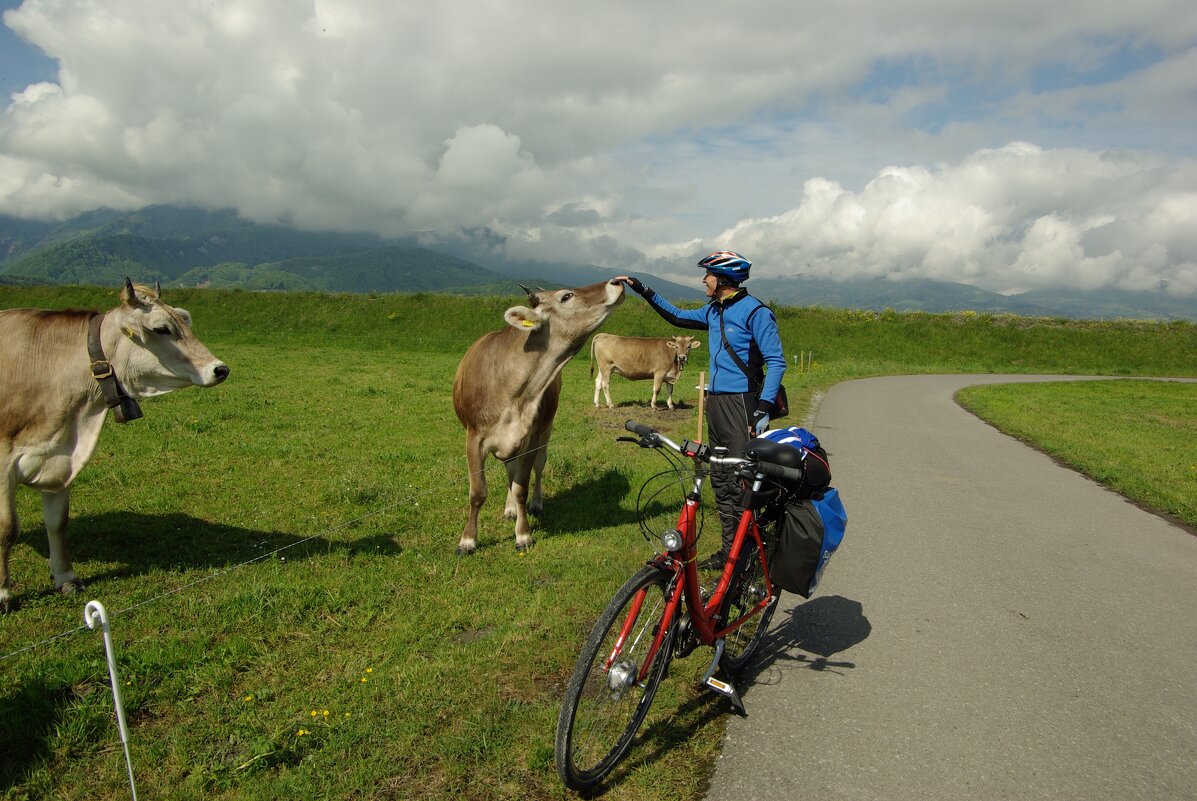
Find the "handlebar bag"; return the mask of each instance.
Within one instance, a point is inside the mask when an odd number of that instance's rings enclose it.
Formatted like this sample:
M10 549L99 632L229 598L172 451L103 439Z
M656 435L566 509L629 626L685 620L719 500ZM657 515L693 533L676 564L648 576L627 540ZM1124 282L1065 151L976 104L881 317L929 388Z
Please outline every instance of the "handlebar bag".
M802 427L792 426L787 428L770 430L750 441L746 449L749 454L788 467L800 468L803 472L801 486L787 486L789 492L806 499L827 489L832 481L827 453L815 435Z
M842 541L846 530L847 517L837 488L829 488L806 499L792 499L785 506L776 524L778 544L770 563L770 579L776 587L810 598L821 578L826 565Z

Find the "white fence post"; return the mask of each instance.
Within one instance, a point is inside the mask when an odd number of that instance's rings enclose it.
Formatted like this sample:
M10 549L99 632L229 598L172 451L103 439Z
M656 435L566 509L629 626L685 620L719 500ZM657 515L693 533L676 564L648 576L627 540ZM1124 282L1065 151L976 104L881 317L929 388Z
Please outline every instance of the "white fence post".
M127 726L124 713L114 651L106 609L100 602L93 600L85 606L84 621L89 628L95 630L97 621L102 625L104 643L112 688L113 700L128 770L133 801L137 801L137 794L129 746Z

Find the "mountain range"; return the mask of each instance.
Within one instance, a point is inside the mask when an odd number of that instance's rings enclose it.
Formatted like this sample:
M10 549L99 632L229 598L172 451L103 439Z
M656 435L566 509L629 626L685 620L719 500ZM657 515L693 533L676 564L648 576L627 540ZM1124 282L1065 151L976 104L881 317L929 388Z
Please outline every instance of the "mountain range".
M70 284L117 285L127 276L168 286L238 287L246 289L345 292L445 292L459 294L520 294L520 285L550 287L574 286L602 280L627 271L595 265L501 260L486 255L494 251L468 238L427 247L418 238L386 240L371 233L315 232L247 221L233 211L154 205L130 213L105 209L88 212L61 223L41 222L0 215L0 284ZM782 305L935 312L973 310L977 312L1094 319L1125 318L1197 321L1197 299L1181 299L1159 292L1042 290L1007 296L964 284L917 279L897 280L875 278L840 281L797 275L783 278L755 278L749 287L756 296ZM681 285L639 272L637 277L677 303L703 300L697 277L692 286Z

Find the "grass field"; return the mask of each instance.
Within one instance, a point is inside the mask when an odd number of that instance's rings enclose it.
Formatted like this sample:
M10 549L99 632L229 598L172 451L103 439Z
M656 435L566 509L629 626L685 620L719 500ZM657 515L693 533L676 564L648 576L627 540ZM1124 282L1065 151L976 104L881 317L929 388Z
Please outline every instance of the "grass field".
M93 461L74 486L69 540L85 594L61 598L47 582L45 536L37 494L20 491L21 533L12 568L22 608L0 619L0 794L7 799L127 799L128 787L99 635L81 627L83 603L98 598L110 610L140 797L146 799L567 799L552 768L552 739L560 694L589 626L616 587L651 553L635 525L635 492L664 465L657 456L614 441L629 416L683 437L696 433L693 405L670 412L647 410L648 384L615 383L616 410L594 410L585 354L569 365L545 478L546 515L534 519L535 548L521 557L502 513L503 469L489 462L490 500L482 513L479 554L465 560L454 556L467 499L462 434L449 402L452 375L464 350L480 333L497 328L513 298L290 295L192 291L167 294L166 300L191 310L197 333L233 370L227 383L209 390L191 389L144 402L145 418L123 427L109 421ZM880 314L787 308L778 313L787 347L814 352L814 370L786 375L794 409L839 380L882 373L1029 371L1133 375L1197 375L1197 328L1190 324L1092 323L969 315ZM655 800L700 798L710 774L726 714L724 703L693 688L705 664L701 651L672 668L637 746L617 771L604 798ZM0 307L111 307L116 291L81 288L0 288ZM670 331L634 297L613 314L605 331L663 336ZM695 365L676 395L692 404Z

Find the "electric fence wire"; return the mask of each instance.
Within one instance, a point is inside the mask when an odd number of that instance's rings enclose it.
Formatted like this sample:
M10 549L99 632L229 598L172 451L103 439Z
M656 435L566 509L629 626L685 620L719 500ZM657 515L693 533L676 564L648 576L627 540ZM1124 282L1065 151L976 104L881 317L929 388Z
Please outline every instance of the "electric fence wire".
M411 503L432 495L439 490L429 489L421 493L390 504L278 548L217 571L109 614L109 618L116 618L139 609L159 602L258 562L268 559L327 535L336 533L365 521L396 510L402 505ZM21 654L52 644L86 630L87 626L83 625L59 633L4 654L0 654L0 664ZM548 446L547 444L516 455L501 463L517 460ZM459 486L469 480L470 473L463 477L450 481L449 486ZM556 443L568 442L581 437L581 433L556 439ZM495 466L488 462L478 474L484 476Z

